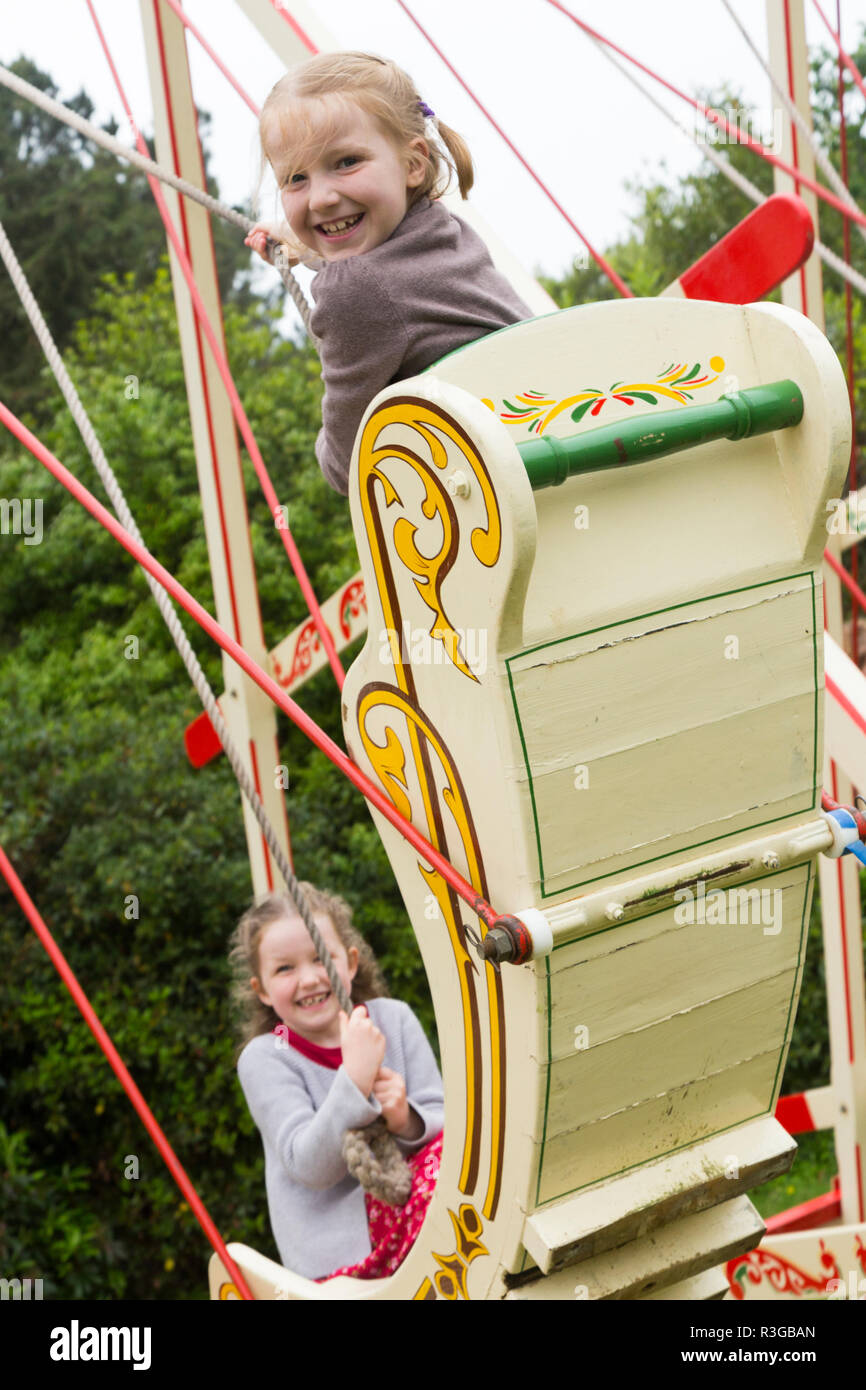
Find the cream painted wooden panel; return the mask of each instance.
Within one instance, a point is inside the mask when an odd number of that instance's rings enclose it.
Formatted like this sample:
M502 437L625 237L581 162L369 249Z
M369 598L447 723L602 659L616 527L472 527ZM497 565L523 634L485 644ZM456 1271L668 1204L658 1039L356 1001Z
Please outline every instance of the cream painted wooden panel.
M775 1099L779 1074L779 1053L775 1050L740 1063L737 1067L687 1084L607 1118L560 1134L548 1135L543 1145L538 1201L539 1205L678 1149L769 1112ZM732 1139L732 1153L737 1145Z
M776 977L797 968L804 948L811 875L806 865L784 873L770 876L747 888L758 892L764 884L781 895L778 901L764 900L768 920L775 905L780 909L780 931L757 924L676 923L673 908L633 923L612 926L605 931L554 950L549 959L550 1026L548 1040L549 1055L553 1060L575 1054L575 1027L586 1027L590 1048L713 997L724 995L748 983ZM743 898L738 897L736 915L741 915Z
M527 651L510 662L516 717L523 742L540 852L543 896L579 887L606 875L813 807L816 777L816 692L815 609L811 577L804 576L685 606Z
M524 1242L539 1267L546 1273L640 1238L664 1224L730 1199L791 1168L797 1145L776 1120L767 1116L737 1129L735 1165L731 1161L731 1134L725 1133L623 1174L614 1180L591 1187L533 1213L526 1221Z
M619 818L604 823L613 844L590 843L590 857L621 860L616 880L637 902L646 885L630 884L623 842L670 856L674 838L708 826L725 841L726 873L738 873L734 818L760 810L774 831L806 784L800 820L811 817L815 794L806 751L820 669L807 638L814 627L810 579L820 559L814 511L844 465L841 443L845 388L833 351L790 313L682 303L596 306L497 334L420 377L391 386L371 403L357 440L350 475L350 501L370 613L367 644L347 676L342 699L346 744L355 760L503 913L540 904L534 821L506 666L532 645L545 644L545 653L525 658L557 666L556 641L628 621L605 655L598 639L560 664L571 701L559 719L547 685L532 698L548 707L536 731L554 777L595 730L597 759L631 758ZM520 1269L526 1219L537 1206L728 1131L736 1154L738 1129L771 1110L789 1034L807 878L788 877L784 929L734 958L728 934L698 928L692 942L664 922L627 925L598 946L576 941L573 969L538 961L499 974L479 962L464 929L474 916L376 813L431 984L440 1036L446 1095L445 1158L422 1237L381 1297L453 1297L463 1279L469 1296L501 1297L505 1272ZM693 398L715 398L731 385L723 375L735 370L743 387L791 375L807 400L803 426L762 440L719 446L534 494L501 411L502 400L529 387L568 394L583 380L609 392L601 414L581 420L580 430L638 413L613 398L609 385L687 362L702 362L703 385L687 370ZM593 829L575 797L554 807L572 842L554 842L563 869L580 862ZM606 1040L579 1057L561 1036L561 1018L606 1029ZM733 672L710 646L731 624L751 648ZM679 745L655 780L638 776L654 740ZM594 490L588 530L575 529L574 506L586 486ZM667 614L658 640L650 614L696 604L680 626ZM466 663L446 651L442 627L465 643ZM560 1049L550 1070L544 1048L550 1018ZM606 677L587 684L575 677L597 660ZM600 1083L557 1088L575 1069ZM647 709L632 697L638 676L646 677ZM560 434L574 427L564 406L553 423ZM696 638L695 651L678 646L680 629ZM396 651L381 641L384 628L394 629ZM695 879L697 856L677 873ZM760 757L770 785L751 772Z
M547 1123L548 1134L560 1133L605 1118L686 1083L724 1072L755 1056L772 1051L785 1031L797 973L792 972L708 1001L649 1026L564 1058L551 1065Z

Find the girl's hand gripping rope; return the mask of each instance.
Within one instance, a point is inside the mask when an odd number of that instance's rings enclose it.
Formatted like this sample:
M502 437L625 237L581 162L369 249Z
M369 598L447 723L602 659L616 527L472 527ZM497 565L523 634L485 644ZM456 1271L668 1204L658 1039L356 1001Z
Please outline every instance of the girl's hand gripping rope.
M410 1108L407 1097L405 1080L400 1074L386 1067L380 1067L372 1087L372 1094L379 1102L389 1131L398 1137L405 1139L416 1139L423 1133L423 1124L419 1116Z
M364 1006L360 1005L353 1010L351 1017L347 1017L344 1011L340 1013L341 1047L344 1067L348 1075L364 1096L370 1095L385 1053L386 1041L383 1034L370 1019Z
M257 224L247 235L244 240L244 244L251 248L264 260L270 264L275 263L275 258L278 253L285 257L285 263L290 269L299 264L299 258L292 255L281 234L281 229L275 226L267 224Z

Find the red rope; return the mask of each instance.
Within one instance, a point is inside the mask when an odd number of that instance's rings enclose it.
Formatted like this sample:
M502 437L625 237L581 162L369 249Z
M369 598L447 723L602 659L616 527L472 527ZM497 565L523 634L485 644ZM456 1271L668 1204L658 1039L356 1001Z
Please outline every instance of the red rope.
M278 499L233 381L225 356L218 343L196 284L190 263L173 223L157 180L148 175L150 185L166 231L177 257L193 303L197 319L208 343L231 404L232 410L265 496L326 653L339 688L343 685L345 675L330 633L324 622L321 611ZM147 147L135 122L123 87L92 5L92 0L86 1L99 37L140 152L148 154Z
M200 1225L209 1242L221 1260L243 1299L254 1300L241 1272L230 1255L217 1229L150 1109L87 998L78 981L2 848L0 846L0 871L40 940L135 1109Z
M181 22L194 36L205 51L256 117L260 115L260 110L215 52L198 29L185 13L177 0L167 0L168 4Z
M373 782L339 747L281 688L146 549L135 541L117 520L0 401L0 420L122 546L146 569L204 630L255 682L406 839L489 927L497 921L497 915L489 904L419 832L406 820Z
M723 113L710 108L681 90L620 47L578 18L559 0L546 0L591 37L610 48L647 75L699 111L706 118L722 128L737 142L743 144L808 188L846 217L866 227L866 215L851 207L803 172L774 155L759 142L729 123Z
M626 297L634 297L633 293L601 253L597 251L508 136L445 55L403 0L396 1L482 113L497 132L553 205L584 244L595 260L621 294Z
M856 66L841 44L840 32L835 32L817 0L813 0L814 6L836 45L839 55L840 61L845 64L862 94L866 97L866 85Z

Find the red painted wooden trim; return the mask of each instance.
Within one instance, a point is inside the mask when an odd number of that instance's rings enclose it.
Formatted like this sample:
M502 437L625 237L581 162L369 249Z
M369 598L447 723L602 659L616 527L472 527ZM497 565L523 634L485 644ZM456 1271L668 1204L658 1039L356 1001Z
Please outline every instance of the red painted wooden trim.
M827 693L834 699L862 732L866 733L866 721L861 713L852 703L837 684L830 677L825 674L825 685Z
M785 1232L801 1231L823 1226L839 1218L841 1211L841 1196L837 1187L834 1190L779 1213L765 1220L767 1235L779 1234Z
M189 761L194 768L198 769L204 766L223 751L219 738L206 711L202 711L200 715L187 726L184 735L185 748Z
M259 118L260 110L210 45L199 30L186 14L177 0L165 0L183 25L193 34L201 46L255 116Z
M250 738L248 744L253 779L255 790L261 801L262 793L255 743L254 739ZM268 891L273 892L274 886L271 856L264 831L260 829L261 845L265 863ZM291 849L289 845L289 856L291 864Z
M687 298L741 304L752 303L762 298L797 269L811 254L814 243L814 229L810 213L804 202L793 194L775 194L746 217L680 277L679 283Z
M211 475L214 487L220 523L223 556L232 612L233 636L240 641L241 631L231 553L227 530L227 524L218 463L218 452L209 381L200 319L196 315L194 327L198 360L199 379L207 428ZM172 151L173 172L181 174L181 164L173 105L173 96L169 77L164 32L158 0L153 0L153 12L158 45L167 120ZM179 197L178 206L184 250L188 264L192 267L192 251L185 198ZM224 356L227 356L221 310L220 306L215 317L214 336ZM208 218L207 233L215 266L212 229ZM136 128L137 142L142 153L147 152L142 137ZM235 440L237 467L241 469L240 454ZM202 174L202 188L207 186Z
M780 1122L790 1135L814 1131L816 1127L804 1094L800 1093L780 1098L776 1107L775 1118Z

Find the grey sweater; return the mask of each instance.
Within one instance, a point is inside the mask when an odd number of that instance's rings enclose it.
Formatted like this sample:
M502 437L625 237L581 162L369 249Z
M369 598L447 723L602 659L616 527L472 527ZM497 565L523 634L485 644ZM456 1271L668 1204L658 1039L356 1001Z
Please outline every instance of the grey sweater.
M411 207L390 238L369 252L324 264L311 285L315 304L310 327L319 340L325 393L322 408L323 424L316 443L316 456L329 485L346 496L352 447L362 416L373 397L387 385L423 371L447 353L503 327L532 317L532 312L493 265L483 240L468 226L439 203L423 198Z
M376 1098L363 1096L341 1065L336 1072L302 1055L273 1033L255 1037L244 1049L238 1061L238 1075L251 1113L263 1137L266 1181L271 1227L284 1266L305 1277L317 1278L364 1259L371 1251L363 1189L348 1173L340 1151L345 1130L370 1124L382 1110ZM377 997L366 1004L370 1016L386 1037L384 1064L404 1077L409 1102L424 1124L424 1132L416 1141L396 1140L404 1155L417 1151L443 1131L444 1101L442 1082L430 1044L410 1008L400 1001Z

